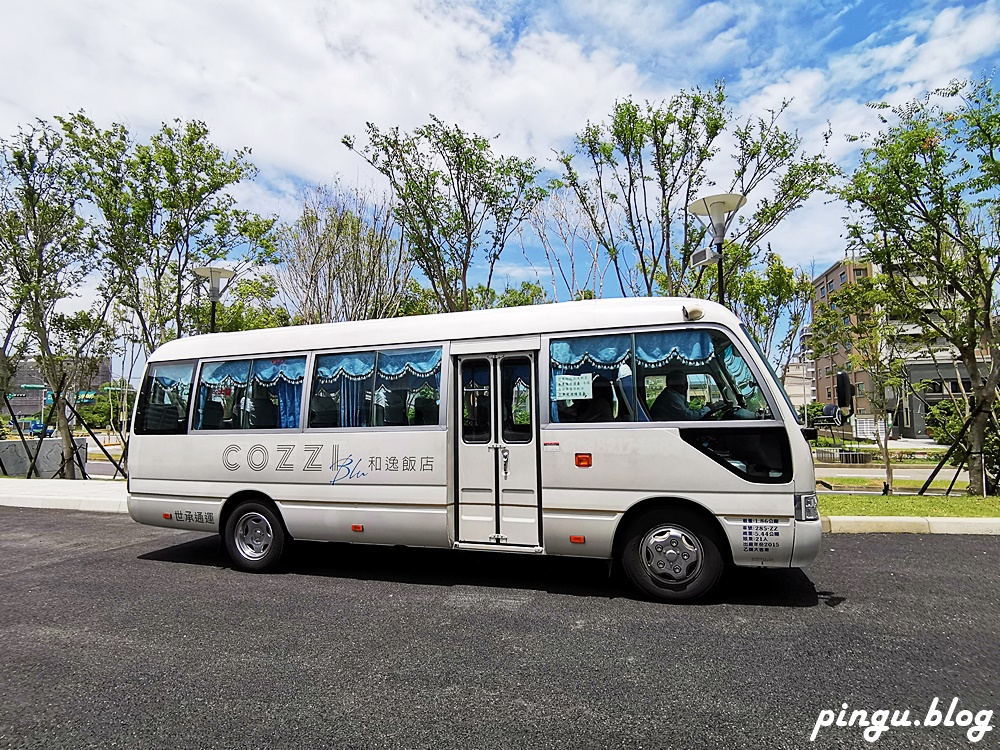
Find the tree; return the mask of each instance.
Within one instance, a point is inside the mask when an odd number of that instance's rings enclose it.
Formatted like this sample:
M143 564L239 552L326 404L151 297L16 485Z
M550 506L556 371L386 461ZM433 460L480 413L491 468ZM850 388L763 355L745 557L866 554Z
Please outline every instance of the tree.
M126 379L117 379L112 382L104 383L98 388L92 403L77 404L76 408L81 418L94 430L100 430L109 425L120 437L123 437L121 427L130 417L136 394Z
M926 423L927 433L940 444L953 445L958 438L971 410L968 400L959 400L953 393L951 398L943 400L932 406L927 410ZM1000 403L994 403L992 414L990 418L991 429L987 429L984 439L983 453L986 471L994 484L1000 476L1000 413ZM969 441L966 435L961 440L951 459L951 464L957 466L966 464L969 459Z
M237 209L229 189L257 174L244 148L229 157L210 141L208 127L199 121L165 123L148 143L138 143L123 124L115 124L103 131L82 112L67 118L58 118L78 162L78 170L84 194L99 216L95 234L123 280L117 304L127 312L125 335L143 344L147 354L159 345L186 332L184 312L198 281L192 269L228 259L237 275L274 259L270 233L274 221Z
M0 394L7 394L13 377L24 353L27 342L21 320L23 300L13 292L16 283L13 265L3 262L0 266ZM0 422L6 423L7 415L0 416Z
M528 221L544 250L550 273L553 299L559 301L559 284L568 291L569 299L598 298L603 296L604 281L612 260L602 253L593 229L574 192L560 181L551 182L546 196L530 215Z
M517 287L506 286L503 292L499 293L483 285L479 285L469 290L470 309L477 310L545 304L549 301L543 287L536 283L524 281ZM422 286L416 279L410 279L400 302L398 317L449 312L441 308L441 303L431 288Z
M391 209L381 200L362 190L345 186L337 182L333 186L311 188L302 195L302 214L294 223L280 227L277 233L278 258L277 283L288 300L292 301L294 315L305 324L392 317L396 314L413 265Z
M479 285L472 290L470 295L473 309L489 309L547 304L548 300L544 289L540 284L524 281L517 287L506 286L503 292L499 294L483 285Z
M783 371L790 361L795 351L799 333L812 302L814 291L811 280L805 272L786 267L778 255L769 251L759 268L750 268L731 281L729 306L752 333L769 359ZM784 314L787 325L781 338L777 338L778 328L776 316Z
M470 270L478 257L486 266L485 288L491 290L495 266L509 240L545 193L534 181L539 171L533 160L494 154L490 139L465 132L456 125L449 127L432 115L430 123L409 133L401 133L397 127L383 131L371 123L367 124L368 143L358 151L353 136L344 136L343 143L389 179L395 198L394 212L401 222L414 261L427 280L443 311L469 310L472 306Z
M53 390L56 425L63 441L63 458L71 458L76 451L66 411L69 393L92 376L98 361L107 355L114 334L107 322L108 311L120 288L113 264L99 250L89 226L76 209L83 196L79 174L61 136L49 125L41 121L21 130L11 141L3 142L0 166L0 266L6 266L11 274L13 306L21 311L24 328L36 353L36 363L49 388ZM57 307L76 295L85 282L94 277L99 278L90 308L71 313L61 312ZM75 478L75 466L71 459L64 464L67 478Z
M724 86L720 81L709 91L680 92L668 101L638 103L629 98L618 101L605 123L590 123L577 135L575 152L563 152L559 158L563 168L562 182L573 189L604 253L608 256L621 295L717 296L717 267L693 267L692 254L705 239L705 230L686 208L713 184L707 175L727 168L719 165L719 139L731 125ZM809 155L802 151L802 137L779 126L787 101L764 117L751 117L731 128L736 147L730 166L733 177L726 192L741 192L755 206L749 215L742 215L725 246L724 285L736 293L728 303L740 308L739 294L749 295L742 305L745 310L758 309L758 337L772 339L778 322L791 316L796 326L788 340L793 341L804 311L802 283L781 283L773 265L778 255L763 246L767 236L812 195L825 189L838 170L822 153ZM758 276L752 283L747 274L752 270Z
M240 279L230 286L227 303L217 302L216 319L216 332L237 331L288 326L293 322L287 309L275 301L278 295L277 284L272 276L265 274L258 277ZM206 333L210 331L211 302L203 295L198 295L185 309L186 328L195 333Z
M885 277L879 275L857 279L855 283L844 286L817 305L812 325L812 345L815 355L831 353L837 345L849 351L848 359L853 370L866 372L870 379L870 388L867 394L876 423L875 439L883 460L887 482L892 491L893 473L887 442L882 436L877 425L890 423L890 393L902 394L907 385L905 357L910 345L903 343L905 339L894 319L894 301L888 289Z
M851 238L868 258L883 269L887 291L901 320L917 326L926 334L953 348L971 378L974 403L969 431L970 490L974 494L984 494L984 464L982 458L986 430L1000 380L1000 339L997 325L1000 308L997 291L1000 262L1000 168L996 155L1000 140L1000 98L986 79L973 85L955 84L922 100L893 108L877 104L885 128L875 136L858 136L865 144L859 165L841 194L853 212L848 224Z

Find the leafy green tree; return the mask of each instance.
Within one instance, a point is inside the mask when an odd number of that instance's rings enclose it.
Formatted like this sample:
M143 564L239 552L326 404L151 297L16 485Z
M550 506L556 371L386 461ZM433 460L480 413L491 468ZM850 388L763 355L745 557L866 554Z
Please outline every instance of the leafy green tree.
M539 171L533 160L494 154L490 139L449 126L433 115L430 123L405 134L395 127L384 131L371 123L367 124L368 143L359 150L352 136L344 136L343 143L389 179L395 197L394 212L402 224L412 259L427 280L443 311L469 310L474 305L469 271L478 258L486 267L485 289L492 289L494 268L507 243L545 193L534 181Z
M222 332L281 327L291 325L293 321L289 311L277 301L278 293L276 282L272 276L265 274L259 277L239 279L227 289L227 302L218 302L216 308L216 332ZM185 309L185 326L191 333L206 333L210 331L211 303L208 299L207 290L203 289Z
M926 429L928 434L941 444L950 445L954 444L959 436L970 411L968 403L959 400L954 397L939 402L928 409L926 417ZM1000 475L1000 412L1000 404L995 402L990 420L990 426L984 437L983 453L986 471L995 483ZM950 459L953 466L967 464L969 460L969 439L964 437Z
M86 423L94 430L98 431L110 425L115 432L121 437L120 428L130 417L136 394L125 379L117 379L112 382L102 384L97 390L93 403L76 405L77 411Z
M771 361L777 363L782 370L787 366L796 349L799 332L810 308L814 293L812 282L805 272L787 267L776 253L768 252L761 264L735 277L729 286L730 294L728 305L747 326ZM783 315L787 325L779 339L776 315Z
M894 318L894 301L884 274L857 279L855 283L844 286L817 305L812 325L812 345L814 354L821 356L832 352L837 345L849 351L848 360L853 371L864 371L871 380L867 395L877 425L891 423L890 411L895 405L889 401L891 393L902 394L907 387L905 356L913 351L910 339L902 333ZM887 443L876 428L875 439L881 454L890 491L893 484L893 472Z
M577 135L575 151L560 154L563 173L561 183L572 188L611 267L621 295L718 297L718 266L693 267L692 254L705 240L705 229L686 207L706 192L738 192L744 194L754 209L741 214L725 245L723 270L725 287L732 291L726 302L750 318L756 337L774 344L768 353L778 360L788 360L807 307L803 274L781 267L779 256L764 245L767 237L811 196L827 188L838 169L822 154L805 154L799 134L783 129L779 123L788 103L764 116L752 116L740 123L733 124L721 81L710 90L682 91L667 101L638 103L630 98L618 101L605 123L590 123ZM729 131L736 147L727 168L720 164L720 139ZM734 174L727 190L710 190L709 171ZM781 342L774 341L780 320L793 322Z
M975 403L969 434L970 491L974 494L984 494L983 452L990 411L996 401L1000 370L1000 300L996 294L1000 273L1000 167L996 158L1000 137L1000 98L988 79L972 85L955 84L924 99L893 108L878 104L885 128L874 136L859 136L865 144L860 163L841 195L853 211L848 231L860 249L885 272L886 290L901 321L917 326L925 334L952 348L970 376Z
M20 295L14 293L16 281L12 264L4 263L0 265L0 394L7 393L12 379L24 353L27 341L21 321L23 302ZM8 416L0 406L0 421L5 423Z
M56 427L62 439L64 456L71 456L75 449L66 409L68 394L91 377L99 360L107 356L114 333L107 321L109 310L119 288L115 266L100 249L86 220L77 211L83 195L78 172L60 134L41 120L0 145L0 264L11 274L13 306L21 311L21 322L29 338L39 370L54 395ZM99 279L89 308L73 313L59 312L56 306L78 295L84 283L93 278ZM66 477L75 478L75 466L71 460L65 464Z
M540 284L525 281L516 287L507 286L500 294L482 283L469 290L470 309L490 309L544 304L549 301L544 289ZM446 312L431 288L422 286L416 279L410 279L400 303L398 315L402 316L432 314Z
M508 286L499 294L483 285L479 285L472 290L473 309L489 309L544 304L548 302L547 296L543 287L539 284L527 281L523 281L519 286L515 287Z
M560 154L564 174L562 182L574 190L604 251L611 259L621 295L713 296L714 270L693 268L690 257L704 238L705 230L686 208L712 184L707 173L718 164L719 139L731 124L724 86L720 81L709 91L682 91L666 102L640 104L629 98L618 101L605 123L588 123L577 137L575 151ZM787 103L765 117L751 117L731 130L737 149L732 158L733 179L727 192L740 192L757 205L749 216L742 216L727 247L727 286L760 258L765 237L813 194L826 188L837 169L823 154L809 155L801 152L801 137L782 129L778 123Z
M398 317L433 314L443 312L439 298L429 286L423 286L416 278L409 278L401 295L397 312Z
M186 334L184 311L198 282L193 269L228 259L238 275L274 259L271 231L274 221L237 208L229 189L256 176L246 148L229 157L210 141L208 126L199 121L165 123L146 143L138 143L124 125L116 124L104 131L82 112L67 118L58 118L77 161L79 175L86 199L97 209L96 239L104 246L122 281L117 303L125 312L126 335L143 345L147 353L168 340Z

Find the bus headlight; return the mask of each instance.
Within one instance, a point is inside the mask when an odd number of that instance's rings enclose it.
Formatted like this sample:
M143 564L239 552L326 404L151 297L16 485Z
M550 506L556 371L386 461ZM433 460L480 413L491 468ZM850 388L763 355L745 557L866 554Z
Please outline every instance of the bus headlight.
M818 499L814 492L809 494L799 494L795 495L795 518L799 521L814 521L819 520Z

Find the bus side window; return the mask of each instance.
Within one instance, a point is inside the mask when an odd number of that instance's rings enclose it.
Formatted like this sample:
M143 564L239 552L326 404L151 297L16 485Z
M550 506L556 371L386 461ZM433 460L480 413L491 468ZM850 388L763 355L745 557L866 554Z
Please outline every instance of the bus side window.
M492 437L491 402L491 377L489 360L465 360L461 367L462 401L462 438L465 443L489 443Z
M632 335L601 335L550 341L550 381L551 421L557 423L598 423L634 421L632 374Z
M197 403L193 426L195 430L237 429L242 427L243 413L249 406L245 403L251 360L229 360L227 361L203 363L199 379Z
M436 347L429 349L409 349L321 354L317 356L310 401L309 428L327 428L406 427L412 425L439 425L442 348Z
M502 435L505 443L530 443L532 439L532 409L531 386L532 381L531 362L527 357L504 357L501 362L500 371Z
M187 418L191 387L195 364L191 363L158 363L150 365L140 390L135 428L136 434L184 434L187 430Z
M250 408L244 415L243 427L249 429L294 429L299 427L302 393L305 369L305 356L294 357L269 358L253 360L246 402Z

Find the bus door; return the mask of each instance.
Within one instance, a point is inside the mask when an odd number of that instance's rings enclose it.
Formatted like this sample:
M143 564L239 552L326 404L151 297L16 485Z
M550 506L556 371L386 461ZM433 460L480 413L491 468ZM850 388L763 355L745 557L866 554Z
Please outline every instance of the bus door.
M535 355L531 351L499 354L459 356L458 361L458 422L461 427L457 441L458 491L458 542L538 547L540 543L540 510Z

